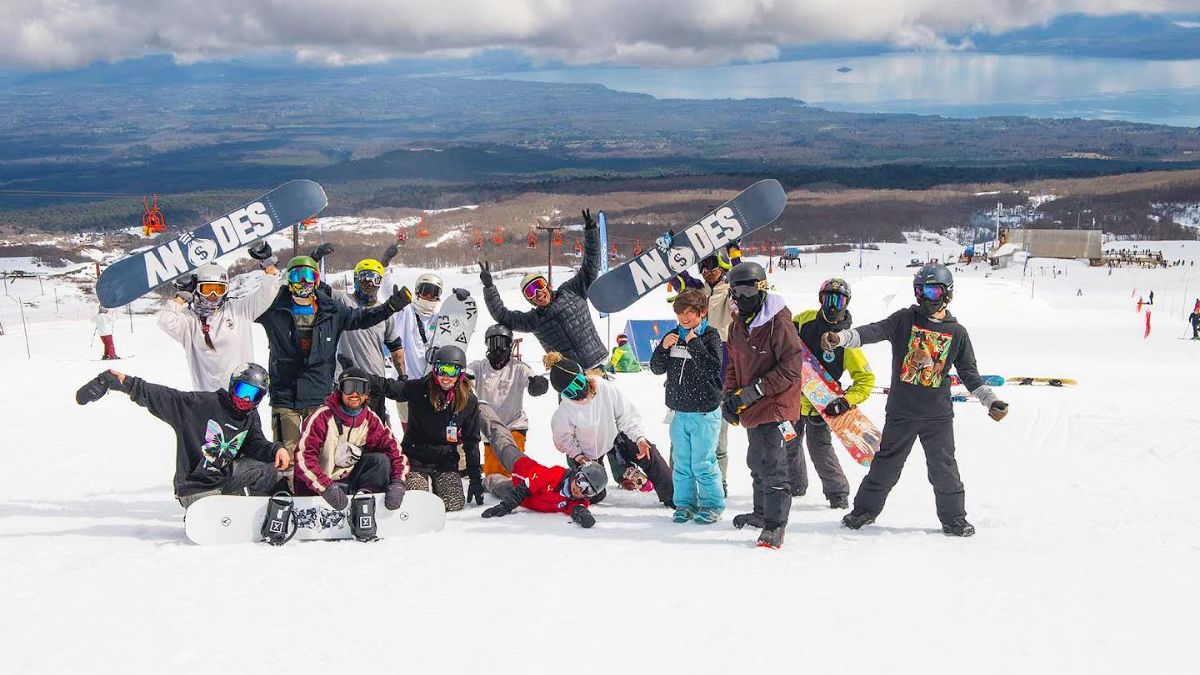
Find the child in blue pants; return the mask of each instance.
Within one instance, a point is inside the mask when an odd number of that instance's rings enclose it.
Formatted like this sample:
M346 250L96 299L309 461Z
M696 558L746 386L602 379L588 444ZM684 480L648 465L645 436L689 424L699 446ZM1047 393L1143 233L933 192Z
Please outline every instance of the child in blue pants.
M694 519L697 523L710 524L720 519L725 507L725 499L716 454L721 424L722 381L721 376L722 342L716 329L709 326L707 320L708 295L699 289L687 289L678 294L673 303L679 325L664 337L652 354L650 369L656 374L666 374L666 405L674 412L670 428L674 486L675 522L682 523Z

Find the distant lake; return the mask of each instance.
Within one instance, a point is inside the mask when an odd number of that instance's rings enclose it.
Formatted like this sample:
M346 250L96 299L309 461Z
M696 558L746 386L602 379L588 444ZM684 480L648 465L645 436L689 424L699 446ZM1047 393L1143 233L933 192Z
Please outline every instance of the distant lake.
M596 68L523 72L498 75L495 79L601 84L615 90L649 94L659 98L709 99L790 97L818 107L843 111L935 114L956 117L1011 115L1113 119L1194 127L1200 126L1200 60L1166 61L956 53L913 53L685 69Z

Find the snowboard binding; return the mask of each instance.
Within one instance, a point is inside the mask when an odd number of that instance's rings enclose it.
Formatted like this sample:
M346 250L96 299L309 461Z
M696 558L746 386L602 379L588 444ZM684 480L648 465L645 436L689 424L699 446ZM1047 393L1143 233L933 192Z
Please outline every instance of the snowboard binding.
M373 494L365 490L360 490L351 499L350 529L356 539L363 542L377 541L378 523L376 517L376 511L377 505Z
M280 491L271 496L268 502L267 513L261 529L262 541L274 546L283 545L292 539L298 528L293 498L291 494L285 491Z

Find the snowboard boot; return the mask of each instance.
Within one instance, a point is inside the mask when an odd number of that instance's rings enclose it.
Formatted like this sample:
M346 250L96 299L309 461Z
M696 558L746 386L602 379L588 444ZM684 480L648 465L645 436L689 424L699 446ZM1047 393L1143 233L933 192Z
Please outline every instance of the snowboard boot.
M292 495L286 491L276 493L270 497L266 514L260 532L263 541L275 547L287 543L294 536L297 529L297 518Z
M686 507L680 507L675 510L673 517L673 522L678 523L685 523L691 520L695 516L695 512L693 509Z
M949 536L968 537L975 535L975 527L965 519L965 517L960 516L954 518L947 523L942 524L943 533Z
M747 526L762 529L764 526L763 516L755 513L748 513L746 514L740 514L734 517L732 522L735 528L741 529Z
M863 526L871 524L875 521L875 515L865 510L857 509L853 509L850 513L843 517L842 522L843 526L855 530L861 529Z
M774 549L779 549L782 545L784 537L785 526L781 525L776 527L767 527L762 530L757 542L757 546Z
M790 493L792 497L802 497L806 495L807 489L806 487L795 487L790 489Z
M699 524L712 524L720 520L723 511L709 508L703 508L696 512L694 517L694 521Z
M353 535L358 541L369 542L378 540L377 532L378 528L376 517L376 502L372 493L362 490L355 494L351 500L350 528Z
M829 499L829 509L845 509L849 508L847 496L839 496L837 497L833 497Z

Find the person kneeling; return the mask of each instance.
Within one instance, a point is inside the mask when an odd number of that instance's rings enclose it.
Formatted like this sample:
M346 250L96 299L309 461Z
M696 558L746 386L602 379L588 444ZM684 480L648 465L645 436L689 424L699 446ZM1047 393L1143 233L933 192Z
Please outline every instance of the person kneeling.
M337 380L337 388L303 424L296 450L294 480L298 495L320 495L334 510L342 511L350 505L350 496L362 492L385 494L384 505L388 510L398 510L402 505L409 468L391 432L369 405L369 375L361 369L352 367L343 371ZM352 516L350 523L356 537L370 539L357 531L360 518ZM363 501L355 499L354 504L357 509Z

